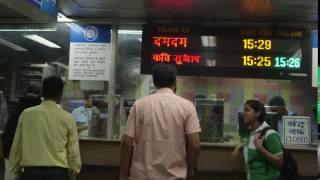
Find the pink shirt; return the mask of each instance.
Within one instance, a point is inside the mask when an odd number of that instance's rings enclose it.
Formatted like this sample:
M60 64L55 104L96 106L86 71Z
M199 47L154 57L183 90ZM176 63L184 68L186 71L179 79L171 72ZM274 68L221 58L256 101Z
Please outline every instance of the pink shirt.
M196 111L192 103L174 94L172 90L168 88L160 88L155 94L148 96L136 101L130 111L126 126L125 134L134 138L135 148L134 148L132 164L130 174L132 180L175 180L180 178L185 179L187 174L186 151L186 135L188 134L197 133L201 131Z

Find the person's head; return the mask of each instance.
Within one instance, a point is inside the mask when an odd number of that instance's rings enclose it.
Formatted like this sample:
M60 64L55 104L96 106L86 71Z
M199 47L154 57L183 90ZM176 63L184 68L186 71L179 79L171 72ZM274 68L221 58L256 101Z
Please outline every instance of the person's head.
M266 112L265 109L264 105L259 101L255 100L249 100L245 102L244 107L243 118L244 116L244 122L249 125L254 123L257 122L261 124L262 124L265 119Z
M272 98L271 98L268 104L270 107L271 105L270 110L277 113L277 114L281 116L286 115L288 115L288 110L287 112L286 105L284 99L280 96L276 96Z
M90 93L86 93L84 94L85 100L85 107L87 108L91 108L93 106L92 102L92 98Z
M39 105L41 103L41 99L40 96L39 96L35 94L27 94L27 95L20 98L19 101L18 109L22 112L23 110L28 108L31 107Z
M30 85L25 92L25 94L34 94L38 96L41 96L41 85L37 83L34 83Z
M164 64L160 63L155 65L152 70L153 80L154 84L156 88L162 88L166 87L175 90L176 86L176 82L177 70L175 66L170 64Z
M64 84L62 79L59 77L53 76L52 76L45 78L43 81L43 89L42 91L44 99L48 99L56 101L57 103L60 101L63 91Z
M272 98L269 100L269 101L268 105L271 106L284 106L282 107L286 106L284 99L280 96L276 96Z

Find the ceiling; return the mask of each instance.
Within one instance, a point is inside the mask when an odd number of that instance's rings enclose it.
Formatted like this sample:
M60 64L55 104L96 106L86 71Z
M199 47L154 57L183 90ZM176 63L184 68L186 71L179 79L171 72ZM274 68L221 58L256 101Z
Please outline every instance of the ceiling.
M17 31L10 31L6 32L2 31L0 33L0 40L4 40L19 46L27 50L28 51L18 51L5 45L0 42L0 64L5 62L10 63L14 62L21 63L43 63L53 61L63 61L68 58L69 42L69 27L65 24L54 24L50 25L28 25L27 27L22 25L0 25L0 29L23 29L27 28L29 29L34 29L34 31ZM62 48L51 48L38 43L24 37L23 35L37 35L42 37L60 46ZM37 29L57 29L54 31L37 31Z
M133 0L65 0L59 1L59 8L62 13L69 17L76 18L105 18L128 19L138 19L142 20L155 19L186 20L204 21L217 20L230 20L239 21L245 20L268 21L279 21L318 22L318 0L242 0Z
M8 19L17 18L26 18L26 17L11 9L0 3L0 18L10 18Z
M308 0L304 1L300 0L89 0L59 0L59 11L71 18L79 19L83 21L92 20L103 22L108 19L129 22L146 22L150 20L181 21L187 21L199 23L218 22L227 22L234 21L239 23L258 22L294 22L301 26L305 23L312 24L314 28L318 23L318 0ZM24 62L43 63L47 61L68 61L69 47L69 27L63 23L53 24L47 26L54 26L57 30L53 32L0 32L0 38L20 46L28 50L25 52L20 52L6 46L0 44L0 62L9 62L13 60L20 62ZM14 25L14 19L28 19L28 18L0 4L0 19L5 19L10 22L9 25L0 24L0 29L8 28L13 29L25 28L26 24ZM63 47L59 49L49 48L22 37L26 34L36 34L45 38ZM38 24L34 28L48 25ZM32 28L32 25L28 24L28 28Z

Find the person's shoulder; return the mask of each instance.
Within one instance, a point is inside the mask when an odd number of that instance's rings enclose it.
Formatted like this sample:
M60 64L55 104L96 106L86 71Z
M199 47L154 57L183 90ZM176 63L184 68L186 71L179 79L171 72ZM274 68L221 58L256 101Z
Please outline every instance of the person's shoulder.
M30 107L23 110L23 113L26 113L40 111L41 109L41 105L35 105L37 106Z
M180 105L178 106L182 106L188 108L193 108L194 106L194 105L191 101L180 96L175 94L171 94L170 100L171 99L178 104Z
M193 103L189 100L175 94L174 95L175 97L183 103L184 103L190 106L193 106Z
M266 139L270 137L275 137L279 138L280 137L279 133L275 130L274 129L270 129L266 132L265 137Z
M73 118L72 114L63 109L59 107L57 108L59 109L58 112L59 114L62 118L70 120L73 120Z
M83 108L83 106L80 106L76 108L72 111L72 113L76 113L82 110Z

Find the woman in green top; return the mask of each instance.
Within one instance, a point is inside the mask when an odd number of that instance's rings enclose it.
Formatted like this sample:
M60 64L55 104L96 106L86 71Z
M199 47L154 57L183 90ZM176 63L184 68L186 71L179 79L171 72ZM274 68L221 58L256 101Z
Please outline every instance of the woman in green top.
M264 120L265 114L266 114L264 106L262 103L256 100L248 100L244 106L244 113L243 111L244 123L249 124L249 132L245 144L236 147L232 154L235 157L244 157L247 167L247 180L277 180L280 174L279 169L283 164L283 158L282 154L283 152L281 142L279 136L277 132L271 129L266 131L265 135L262 137L260 137L260 133L265 127L270 127Z

